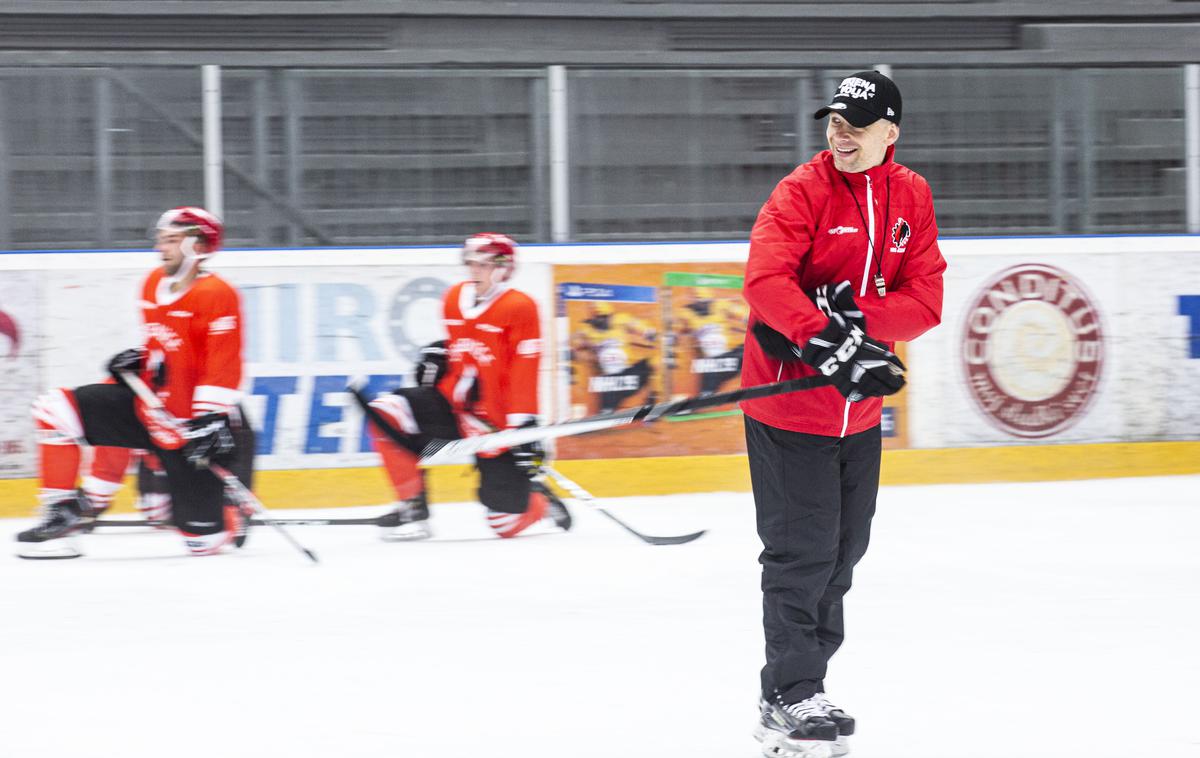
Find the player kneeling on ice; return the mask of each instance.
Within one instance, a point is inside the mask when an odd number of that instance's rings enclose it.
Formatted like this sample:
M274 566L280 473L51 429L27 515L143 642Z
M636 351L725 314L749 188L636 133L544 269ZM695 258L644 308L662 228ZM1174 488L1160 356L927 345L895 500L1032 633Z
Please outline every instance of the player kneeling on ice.
M203 270L202 262L220 248L224 231L220 220L201 208L186 207L169 210L157 222L155 247L163 264L148 275L140 292L145 345L119 353L108 365L115 378L126 372L136 374L160 396L168 412L185 422L178 427L167 425L122 383L105 383L51 391L34 401L34 416L40 451L42 521L16 536L24 557L75 557L81 553L66 537L88 528L97 515L98 507L77 485L84 446L153 450L163 467L172 502L172 523L183 536L189 552L199 555L214 554L244 534L246 519L240 508L225 502L223 481L206 469L210 463L225 463L235 459L236 438L245 425L237 408L242 371L241 309L237 291L220 277Z
M388 539L422 539L430 536L428 501L423 473L418 467L418 454L431 439L453 439L536 423L538 404L538 373L541 350L539 314L534 299L508 285L514 269L518 245L503 234L481 233L467 238L462 253L470 278L448 289L443 304L443 321L450 338L424 348L416 370L417 385L377 396L367 409L372 436L398 500L394 527ZM538 442L480 455L475 460L480 473L479 500L487 509L487 522L499 537L513 537L545 517L562 529L570 529L571 517L564 505L537 479L544 454Z

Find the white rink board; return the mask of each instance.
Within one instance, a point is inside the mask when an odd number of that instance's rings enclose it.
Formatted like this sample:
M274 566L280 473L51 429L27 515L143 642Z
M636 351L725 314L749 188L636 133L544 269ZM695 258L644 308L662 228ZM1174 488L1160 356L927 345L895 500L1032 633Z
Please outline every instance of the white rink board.
M1006 444L1194 439L1200 426L1200 395L1186 389L1200 385L1200 300L1200 237L1013 238L942 240L948 263L943 325L908 346L909 377L908 410L910 445L925 448ZM411 347L438 337L436 288L461 279L457 248L419 248L222 251L210 265L242 290L246 317L247 405L270 450L258 460L262 469L287 469L371 465L374 455L362 451L361 418L337 386L342 376L371 375L381 384L411 372ZM27 338L17 356L9 357L0 343L0 418L9 432L0 437L0 477L33 476L34 452L27 408L38 390L100 381L109 356L138 342L135 300L139 283L157 260L151 252L0 254L0 309L12 312ZM1063 428L1040 438L1017 435L989 421L967 389L963 348L968 305L1001 270L1033 264L1053 266L1080 285L1103 332L1103 369L1088 401ZM515 284L538 300L546 336L552 311L552 264L745 261L747 242L524 246ZM1002 362L1006 380L1028 392L1050 392L1062 367L1054 358L1055 341L1038 338L1047 323L1062 341L1064 320L1032 318L1024 331L1009 328L1006 346L1033 344L1031 360ZM547 360L542 370L544 404L553 398L547 387L553 368Z
M966 447L997 444L1126 442L1195 439L1200 429L1200 399L1190 390L1200 378L1200 315L1195 299L1200 296L1200 238L1195 237L1101 238L956 240L942 242L948 261L942 325L908 346L910 373L910 438L913 448ZM1103 358L1100 378L1089 401L1064 428L1046 436L1022 436L1000 426L981 410L969 391L964 364L969 309L985 285L1007 269L1046 265L1066 273L1080 286L1103 333ZM1024 356L1007 362L1024 372L1023 382L1037 386L1037 375L1071 371L1071 360L1063 361L1061 345L1038 323L1011 326L1009 344L1024 344Z

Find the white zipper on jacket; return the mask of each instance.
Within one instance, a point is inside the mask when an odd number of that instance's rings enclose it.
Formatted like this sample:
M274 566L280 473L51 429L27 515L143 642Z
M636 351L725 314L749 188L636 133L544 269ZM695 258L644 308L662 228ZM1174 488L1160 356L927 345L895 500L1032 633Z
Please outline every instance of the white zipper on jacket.
M874 215L872 183L869 176L865 175L866 183L866 195L868 234L868 243L866 261L862 278L862 283L860 287L860 296L864 296L866 292L873 256L874 240L874 226L875 222Z
M868 244L866 258L859 295L865 297L873 257L874 241L874 213L872 183L869 176L865 175L866 183L866 193L868 236ZM844 437L848 428L851 402L846 399L843 416L843 425L839 436Z

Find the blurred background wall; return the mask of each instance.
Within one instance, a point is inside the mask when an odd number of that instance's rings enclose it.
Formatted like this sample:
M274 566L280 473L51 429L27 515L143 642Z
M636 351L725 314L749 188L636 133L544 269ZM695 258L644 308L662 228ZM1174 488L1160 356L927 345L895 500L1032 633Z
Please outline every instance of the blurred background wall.
M905 114L898 158L931 180L943 234L957 236L1200 232L1200 2L1153 0L1119 2L962 0L870 3L582 2L322 2L93 2L10 2L0 7L0 250L145 249L152 218L165 206L204 202L202 65L219 65L224 207L232 247L449 244L478 229L499 229L526 241L744 239L763 200L780 177L824 146L823 125L810 117L847 72L884 66L903 89Z

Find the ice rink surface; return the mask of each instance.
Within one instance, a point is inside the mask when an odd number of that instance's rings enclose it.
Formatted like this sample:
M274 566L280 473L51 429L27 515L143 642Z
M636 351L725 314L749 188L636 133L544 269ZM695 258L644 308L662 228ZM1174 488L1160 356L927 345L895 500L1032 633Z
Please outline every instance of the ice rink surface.
M53 562L0 557L0 677L4 694L0 751L2 758L339 757L486 758L752 758L759 753L751 737L761 653L756 535L750 495L716 494L606 500L606 506L645 532L668 534L709 528L707 536L686 546L654 547L638 542L599 514L576 506L577 530L502 541L489 537L478 505L434 507L435 542L383 543L376 527L294 527L291 532L323 559L314 567L267 527L255 527L244 551L210 558L185 557L179 537L162 532L113 530L79 539L87 557ZM1200 476L1073 482L883 488L871 546L847 602L848 641L830 667L829 695L860 720L851 755L861 758L1074 758L1195 758L1200 749ZM0 520L0 539L10 539L28 520Z

